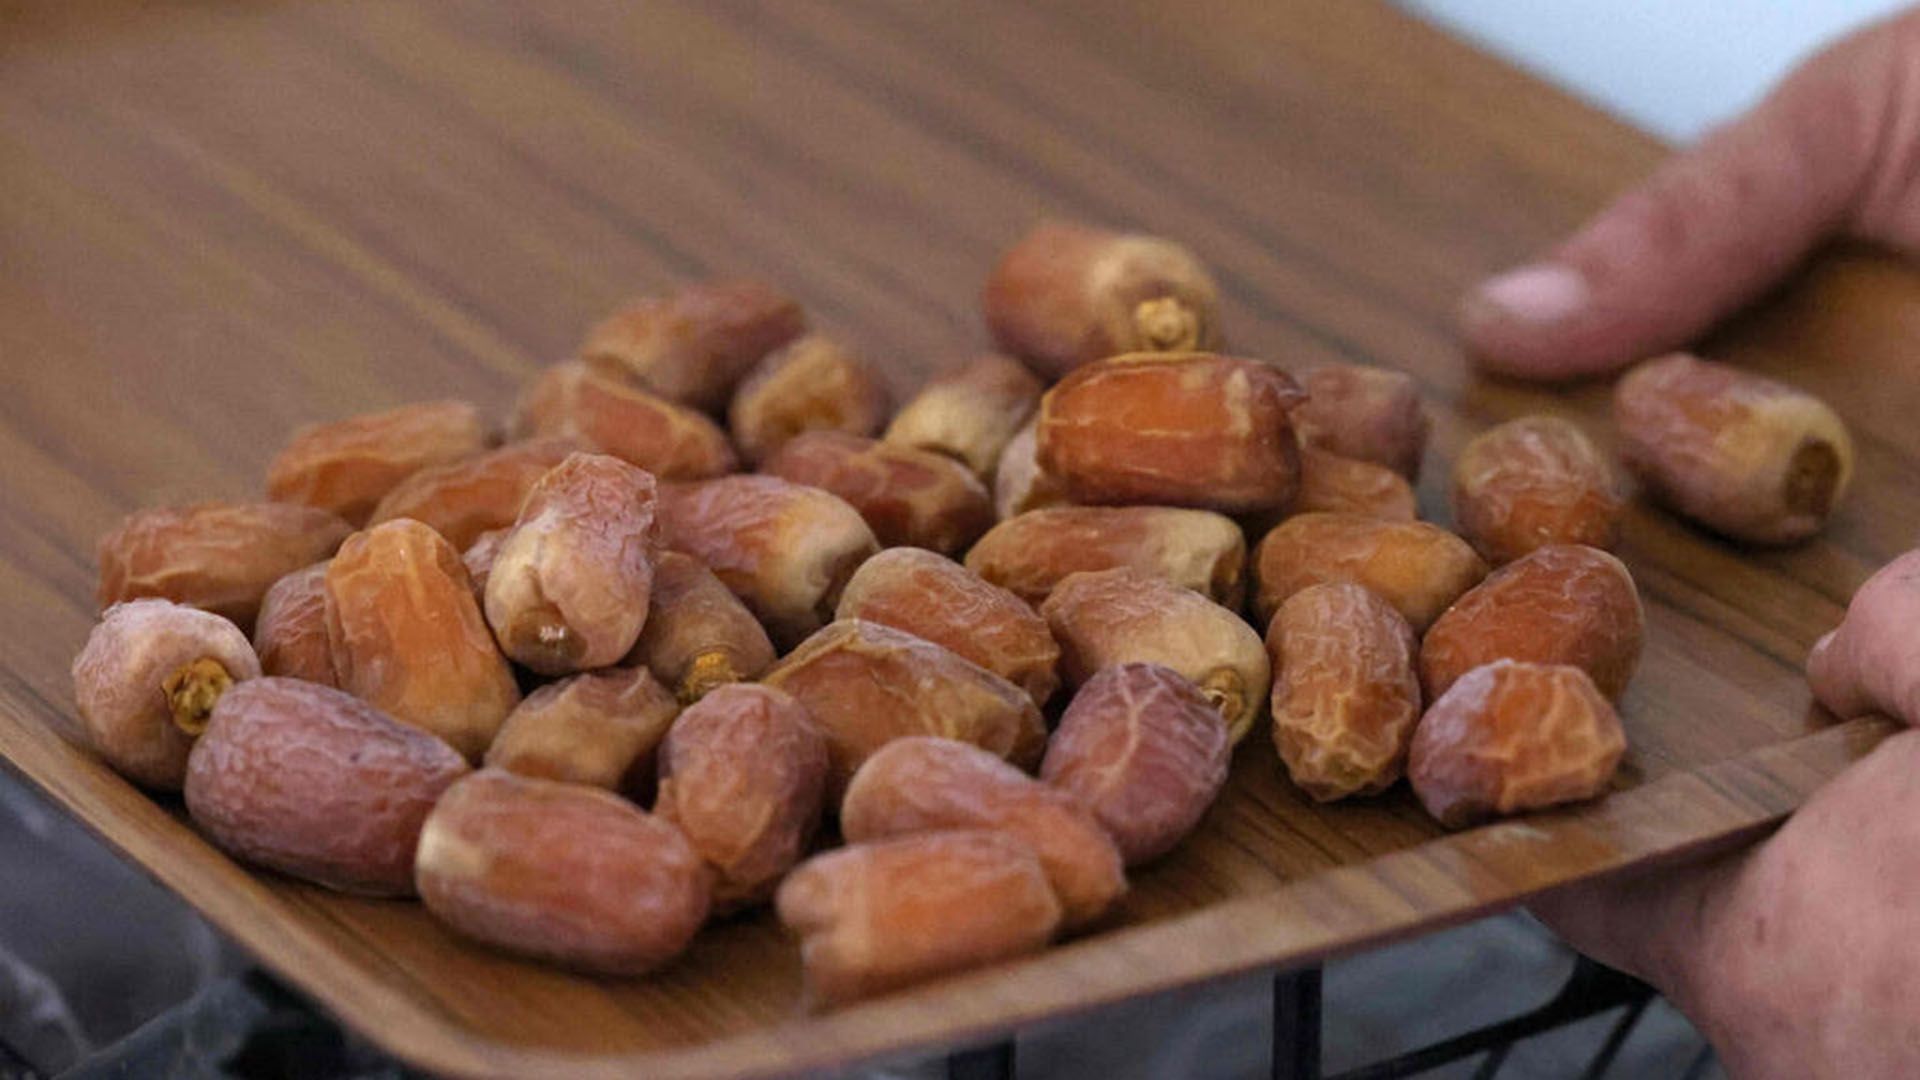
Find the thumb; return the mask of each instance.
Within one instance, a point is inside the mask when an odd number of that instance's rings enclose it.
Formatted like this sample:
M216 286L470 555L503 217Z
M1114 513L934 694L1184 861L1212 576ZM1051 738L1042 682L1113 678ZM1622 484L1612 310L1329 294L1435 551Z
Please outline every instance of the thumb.
M1483 370L1525 377L1566 378L1598 373L1683 345L1720 318L1764 291L1827 234L1845 225L1876 164L1877 141L1899 85L1897 51L1916 39L1911 17L1850 36L1796 71L1759 106L1666 164L1543 259L1484 281L1463 301L1458 320L1467 343Z
M1876 572L1855 592L1840 626L1816 642L1808 657L1806 672L1814 698L1837 716L1847 718L1877 711L1920 726L1920 638L1912 630L1920 618L1920 549L1904 554Z

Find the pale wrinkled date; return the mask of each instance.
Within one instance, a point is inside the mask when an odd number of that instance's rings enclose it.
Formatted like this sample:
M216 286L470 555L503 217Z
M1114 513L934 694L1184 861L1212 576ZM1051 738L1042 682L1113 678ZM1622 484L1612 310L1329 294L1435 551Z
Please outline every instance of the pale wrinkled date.
M811 637L767 674L764 683L793 695L805 706L826 739L832 763L829 788L837 796L860 763L892 739L907 735L932 734L972 743L1026 768L1037 763L1047 742L1040 712L1026 693L1004 679L928 641L879 624L855 619L834 622Z
M411 895L415 852L423 823L440 795L469 771L466 761L438 737L399 723L366 703L334 689L287 678L269 677L244 682L222 696L190 756L183 790L191 819L218 847L241 859L339 890L376 895Z
M1004 356L989 353L959 365L929 380L895 415L884 432L885 442L944 454L963 463L982 480L991 480L1004 450L1032 417L1045 387L1023 364Z
M1061 903L1063 927L1073 928L1095 922L1114 905L1127 889L1120 851L1088 809L1063 790L1044 784L994 755L969 744L935 737L913 736L893 740L866 761L855 774L839 810L842 832L853 843L952 829L987 828L1014 835L1035 851Z
M1048 746L1039 776L1085 804L1114 839L1127 865L1137 865L1163 855L1194 829L1225 785L1231 745L1225 720L1190 680L1160 665L1129 662L1100 670L1076 693Z
M1807 539L1821 528L1850 485L1855 457L1851 437L1836 413L1812 395L1763 376L1682 353L1644 362L1622 377L1615 387L1613 412L1625 463L1652 495L1682 515L1730 537L1755 543L1782 544Z
M228 503L215 501L185 507L141 510L129 515L98 543L99 576L98 599L102 611L116 603L141 598L162 598L206 610L228 618L244 631L251 630L266 591L282 576L330 556L352 530L344 521L326 510L280 503Z
M1061 581L1073 573L1128 567L1202 593L1226 607L1238 609L1245 596L1246 541L1239 527L1230 519L1210 511L1165 507L1055 507L1027 512L999 524L982 537L966 555L965 566L992 584L1004 587L1029 603L1041 603Z
M868 559L846 584L835 616L839 619L860 619L893 627L940 645L1026 690L1036 706L1044 706L1058 687L1057 665L1061 652L1045 620L1015 594L991 584L960 565L935 553L909 548L893 548Z
M484 599L484 613L502 650L516 662L540 674L559 675L614 664L634 646L647 613L656 545L656 482L649 473L607 455L574 454L550 471L529 493L513 529L501 543L490 568Z
M918 834L854 845L816 856L792 872L777 890L776 905L780 920L799 940L808 996L818 1005L839 1004L1038 949L1050 941L1060 924L1061 907L1036 852L1013 836L998 831L958 830Z
M459 933L500 949L587 971L612 975L639 975L663 965L683 951L706 920L710 904L709 871L678 828L599 788L523 777L490 768L473 774L451 787L429 814L420 836L414 874L421 898L435 915Z
M1389 604L1365 588L1348 582L1310 586L1288 597L1274 616L1265 639L1273 664L1272 725L1275 746L1293 782L1315 798L1324 801L1383 791L1400 778L1423 700L1416 670L1418 643L1406 620Z
M1246 735L1265 705L1270 685L1270 663L1260 638L1240 616L1200 594L1128 568L1069 575L1039 608L1061 649L1061 673L1069 686L1078 687L1103 668L1130 662L1159 664L1189 679L1220 712L1235 743Z
M71 666L76 706L90 745L114 770L144 786L165 791L179 790L185 777L189 751L218 701L236 683L261 676L261 667L245 637L233 623L217 615L157 598L115 604L91 633Z
M641 297L592 328L580 350L580 357L598 370L632 380L659 396L711 413L724 408L735 386L761 358L805 332L805 317L798 303L761 281L730 279L693 284L661 297Z
M1507 814L1590 798L1604 791L1625 749L1625 737L1617 714L1581 668L1501 661L1473 669L1433 702L1417 729L1411 748L1408 774L1414 791L1430 815L1448 827L1460 827L1496 814Z
M1007 251L990 276L983 294L983 309L990 329L1002 349L1024 360L1043 376L1058 380L1080 365L1123 353L1210 350L1220 347L1218 288L1204 265L1186 247L1158 237L1118 233L1079 223L1051 221L1041 223Z
M717 910L728 910L767 900L782 876L801 859L821 817L829 762L826 744L807 711L795 698L771 687L744 684L720 687L686 710L672 727L660 752L657 815L681 828L692 845L714 871L713 901Z

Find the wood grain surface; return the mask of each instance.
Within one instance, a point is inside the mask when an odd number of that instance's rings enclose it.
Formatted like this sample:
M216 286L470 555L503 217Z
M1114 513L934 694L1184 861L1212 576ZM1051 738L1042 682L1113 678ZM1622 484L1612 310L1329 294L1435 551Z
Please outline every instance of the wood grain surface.
M1574 415L1604 441L1605 385L1547 390L1474 378L1449 331L1452 306L1467 284L1542 247L1660 159L1660 145L1376 2L777 4L482 3L460 0L151 4L74 1L0 4L0 719L0 753L58 802L344 1021L407 1060L446 1074L505 1077L750 1075L813 1068L992 1035L1041 1018L1262 966L1303 962L1516 904L1537 890L1584 876L1685 857L1754 837L1890 730L1871 718L1839 725L1810 705L1799 664L1867 572L1920 539L1920 380L1909 378L1920 291L1907 270L1864 252L1834 254L1711 346L1826 395L1852 422L1861 445L1858 488L1823 539L1789 551L1738 551L1645 508L1630 517L1624 550L1650 606L1647 657L1622 707L1633 745L1614 797L1568 811L1444 837L1403 794L1322 809L1288 786L1264 737L1242 747L1228 794L1179 853L1144 872L1109 928L1035 957L819 1017L799 1011L797 953L765 914L710 928L684 960L651 980L592 981L456 942L413 905L347 898L237 867L194 836L174 806L148 800L73 746L68 665L93 619L94 539L135 506L260 492L263 466L293 425L429 397L466 396L498 411L529 372L568 353L590 322L632 295L719 273L761 274L800 296L816 320L864 346L903 393L934 365L984 344L975 298L995 254L1044 213L1086 218L1183 238L1218 271L1233 349L1291 363L1342 358L1411 370L1431 393L1437 425L1421 503L1442 520L1446 463L1472 430L1530 410Z

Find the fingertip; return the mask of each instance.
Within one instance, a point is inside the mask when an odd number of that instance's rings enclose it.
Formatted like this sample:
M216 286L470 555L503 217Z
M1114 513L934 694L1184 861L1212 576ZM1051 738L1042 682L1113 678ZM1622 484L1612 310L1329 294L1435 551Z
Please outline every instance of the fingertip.
M1462 298L1455 318L1474 365L1483 372L1519 378L1553 380L1579 377L1615 366L1612 355L1594 348L1594 295L1586 278L1578 269L1559 263L1543 262L1522 266L1485 280Z

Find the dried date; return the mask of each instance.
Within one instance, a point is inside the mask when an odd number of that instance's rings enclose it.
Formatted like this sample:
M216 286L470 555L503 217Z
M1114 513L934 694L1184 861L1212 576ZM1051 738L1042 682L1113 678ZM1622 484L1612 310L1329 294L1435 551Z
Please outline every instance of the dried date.
M1300 589L1325 582L1350 581L1372 589L1395 607L1418 632L1424 631L1453 601L1487 575L1487 566L1465 541L1443 529L1425 522L1397 522L1351 514L1310 513L1289 518L1271 531L1259 544L1254 557L1255 607L1259 622L1268 623L1282 602Z
M1381 792L1401 777L1423 700L1416 670L1418 643L1405 619L1384 600L1367 589L1349 582L1314 585L1295 593L1280 606L1265 636L1273 667L1272 720L1275 745L1293 783L1320 801Z
M186 806L193 821L217 846L240 859L339 890L381 896L411 895L413 888L413 864L423 823L440 795L469 771L466 762L441 739L399 723L369 705L332 688L287 678L266 677L239 684L221 698L190 756L184 787Z
M770 687L743 684L720 687L689 708L674 724L660 752L657 815L681 828L715 875L713 899L716 910L729 910L768 900L781 877L801 859L821 817L828 764L827 746L805 708L791 696Z
M817 1005L839 1004L1039 949L1052 938L1060 923L1061 908L1036 853L1019 840L1003 832L968 830L927 833L851 846L814 857L791 873L779 888L775 902L782 925L799 938L807 997Z
M1411 747L1408 773L1412 787L1429 814L1448 827L1460 827L1492 815L1502 815L1590 798L1604 791L1625 749L1625 735L1615 711L1581 668L1501 661L1473 669L1433 703L1419 724Z
M851 844L950 829L984 828L1010 833L1035 851L1062 906L1062 926L1070 929L1091 924L1111 909L1128 888L1119 849L1090 811L1063 790L1038 781L994 755L969 744L935 737L918 736L895 739L870 757L855 774L840 808L841 832Z
M1016 595L987 582L955 562L928 551L894 547L867 560L847 583L835 615L840 619L861 619L889 626L940 645L1026 690L1036 706L1044 706L1059 686L1056 669L1060 651L1045 620Z
M995 522L990 495L982 483L960 463L938 454L835 431L807 431L787 441L763 463L762 472L833 493L860 512L883 547L913 546L951 555L965 549Z
M1425 635L1420 656L1421 677L1429 699L1437 698L1468 670L1499 659L1578 666L1586 671L1603 695L1616 700L1624 691L1638 662L1644 635L1644 615L1633 578L1623 563L1608 553L1574 544L1543 547L1499 570L1455 602Z
M731 476L697 484L665 486L660 493L661 533L665 545L702 561L763 622L776 646L788 649L829 620L845 583L864 560L879 550L872 531L854 508L828 492L767 476Z
M765 675L766 684L791 694L805 706L826 739L831 761L829 788L836 798L857 766L885 743L904 735L931 734L972 743L1026 768L1037 763L1046 744L1046 731L1037 707L1024 691L991 672L935 644L887 626L855 619L834 622L809 638Z
M239 681L260 677L261 667L244 635L230 621L212 613L160 599L144 599L113 605L91 632L71 668L77 710L90 746L116 771L146 787L166 791L179 791L185 777L189 752L220 698Z
M186 507L137 510L98 543L99 604L102 611L118 602L148 597L166 599L213 612L234 621L244 632L251 629L264 596L272 584L287 574L330 556L352 530L342 519L326 510L280 503L248 503L204 502Z
M701 561L675 551L662 551L656 556L650 610L637 642L623 663L644 665L674 693L682 704L692 704L719 686L756 679L777 659L768 634L747 608Z
M1085 364L1043 396L1037 427L1037 462L1042 471L1058 480L1067 499L1078 504L1185 506L1234 513L1276 509L1292 502L1299 484L1298 444L1287 415L1303 399L1297 384L1278 368L1254 361L1201 353L1124 355Z
M678 828L599 788L522 777L491 768L471 775L449 789L425 821L414 870L419 892L429 911L462 935L501 949L600 974L637 976L666 964L685 949L708 916L709 871Z
M1202 593L1226 607L1239 609L1245 594L1246 540L1232 519L1209 511L1164 507L1054 507L1029 512L1000 523L983 536L967 554L965 566L986 580L1009 590L1029 603L1038 604L1063 580L1072 573L1130 567Z
M1103 669L1088 680L1074 696L1049 744L1040 773L1041 779L1066 791L1089 808L1116 843L1128 867L1165 855L1197 825L1225 785L1231 745L1225 720L1191 681L1167 668L1145 663L1126 663Z
M1127 662L1159 664L1191 680L1225 719L1231 741L1236 743L1248 733L1267 701L1271 674L1268 656L1259 636L1236 614L1198 593L1136 570L1123 568L1072 575L1062 581L1039 609L1061 650L1060 671L1069 687L1080 687L1099 670Z
M269 499L323 508L357 526L365 523L381 499L403 480L422 469L463 460L486 451L493 437L475 405L460 401L435 401L298 428L269 466L266 485Z
M420 522L403 519L377 525L350 538L330 562L325 576L325 611L337 685L399 720L440 736L469 760L479 760L520 695L511 670L497 648L475 601L458 553L440 535Z
M593 327L579 352L582 359L599 370L632 380L662 397L710 413L724 408L735 386L764 356L804 333L806 321L799 303L765 283L741 278L693 284L662 297L641 297Z
M1845 425L1827 405L1805 392L1759 375L1681 353L1641 363L1615 385L1613 412L1625 463L1652 495L1683 516L1734 539L1764 544L1783 544L1804 540L1819 531L1850 485L1856 455Z
M1218 288L1203 264L1185 246L1154 236L1118 233L1065 221L1045 221L1035 227L1003 256L986 283L982 304L989 328L1002 348L1032 365L1043 376L1057 380L1081 365L1123 353L1210 350L1220 347Z
M656 532L657 484L649 473L608 455L574 454L553 469L533 487L491 567L485 597L485 615L502 650L513 660L540 674L559 675L614 664L634 646L646 616L652 583Z

